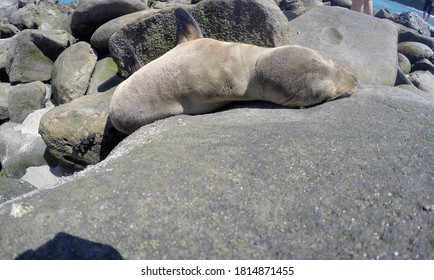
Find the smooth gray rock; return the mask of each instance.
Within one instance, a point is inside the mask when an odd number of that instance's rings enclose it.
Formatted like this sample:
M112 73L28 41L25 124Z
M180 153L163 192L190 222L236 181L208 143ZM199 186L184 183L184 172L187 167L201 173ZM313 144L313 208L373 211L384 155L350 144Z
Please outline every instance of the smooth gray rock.
M9 94L11 89L11 85L8 83L0 83L0 121L2 121L8 119L9 119L9 102L8 104Z
M413 64L422 59L427 59L431 57L434 53L432 49L426 45L421 43L408 41L407 42L403 42L398 44L398 52L404 55L409 59L411 64Z
M396 79L398 63L397 58L397 48L396 44L398 34L395 25L386 20L383 20L360 13L356 13L347 9L339 7L329 7L326 6L313 8L306 13L289 22L291 30L293 34L293 44L300 45L325 52L334 58L341 64L353 72L361 83L380 85L394 85Z
M398 53L398 64L402 71L406 74L410 73L412 68L412 66L408 58L404 55L400 53Z
M205 37L225 41L238 42L270 47L285 45L289 44L291 35L287 20L278 7L274 2L267 0L205 0L195 5L183 7L195 18ZM130 74L126 72L125 61L129 59L128 47L134 51L142 65L146 64L162 55L177 45L178 37L177 26L173 8L163 10L156 15L142 17L124 26L110 38L109 47L111 55L119 67L122 76L126 77Z
M52 75L53 96L58 104L62 104L67 103L84 95L85 95L93 72L97 61L97 55L88 43L84 42L80 42L75 44L63 52L57 59L54 64Z
M73 35L81 40L89 41L93 33L102 25L111 20L124 15L146 9L147 7L144 3L139 0L81 0L71 17L71 30Z
M434 75L429 71L416 71L409 74L409 78L412 83L419 89L427 92L434 93Z
M27 193L31 192L31 191L36 189L35 187L28 183L22 180L8 178L1 176L0 177L0 204Z
M71 181L55 188L39 191L31 196L14 202L32 206L32 210L19 219L10 216L11 202L0 205L0 222L2 226L0 259L13 259L27 251L42 252L38 257L64 256L65 252L83 251L83 245L91 243L106 244L124 259L433 259L434 221L430 205L434 205L434 122L434 95L418 94L392 87L366 86L352 96L307 109L287 109L270 104L246 103L212 114L193 116L176 116L145 126L124 140L106 160L72 177ZM51 252L43 251L59 234L68 236L78 242L61 243L60 250L53 246ZM94 252L89 247L82 256Z
M17 123L22 123L29 114L37 110L44 108L46 103L46 87L44 83L39 81L25 84L20 84L13 87L10 91L8 102L9 113L10 121Z

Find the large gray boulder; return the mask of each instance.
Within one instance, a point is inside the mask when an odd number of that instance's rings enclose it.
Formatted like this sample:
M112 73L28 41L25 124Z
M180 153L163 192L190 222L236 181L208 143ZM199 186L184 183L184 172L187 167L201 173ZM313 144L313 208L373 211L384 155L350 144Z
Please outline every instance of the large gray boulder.
M87 89L97 61L97 55L88 43L84 42L80 42L75 44L63 52L57 59L54 64L52 75L53 97L58 104L63 104L71 101L86 94Z
M72 15L70 27L73 35L81 40L88 41L92 35L100 26L113 19L124 15L146 9L147 7L142 1L138 0L81 0L79 4Z
M37 110L44 108L47 101L46 99L47 91L45 84L39 81L25 84L20 84L13 87L10 91L8 100L8 104L10 121L17 123L22 123L26 118L29 114Z
M287 20L278 7L273 1L265 0L205 0L195 5L183 7L195 18L205 37L226 41L246 43L269 47L290 44L290 34ZM123 27L110 38L109 45L111 54L118 65L122 75L127 76L125 69L125 62L129 57L128 48L133 49L142 65L146 64L162 55L176 46L178 38L176 20L172 9L164 9L156 15L147 16L137 19Z
M12 202L31 207L19 220L10 215L12 203L5 203L0 206L0 221L2 226L0 258L74 258L179 259L434 259L432 243L434 228L433 210L434 186L434 96L414 93L392 87L366 86L352 96L307 109L287 109L270 104L246 103L216 113L196 116L176 116L145 126L124 140L106 160L72 177L70 182ZM98 254L102 245L111 248L111 253Z
M78 98L68 103L55 107L43 116L39 127L39 131L48 147L51 154L55 156L65 171L73 172L82 169L88 165L97 163L104 159L113 148L124 136L119 133L112 125L108 118L108 110L112 95L106 92L100 92Z
M31 192L31 191L36 189L35 187L28 183L22 180L8 178L1 176L0 177L0 204L27 193Z
M3 173L8 177L15 178L21 178L25 173L28 167L45 165L50 164L55 164L52 157L47 151L47 147L42 138L38 132L38 128L41 117L48 109L42 109L30 114L22 124L20 124L9 122L0 126L0 159Z
M36 81L47 81L51 79L51 72L53 67L53 63L63 51L73 44L74 38L70 34L65 31L59 30L25 30L16 35L11 41L6 54L6 60L5 64L6 70L12 83L24 83Z
M383 20L360 13L356 13L347 9L338 7L328 7L324 6L315 8L289 22L293 38L293 43L328 53L340 63L353 72L358 78L359 82L363 83L381 85L394 85L396 78L398 66L397 55L397 30L394 24L386 20Z

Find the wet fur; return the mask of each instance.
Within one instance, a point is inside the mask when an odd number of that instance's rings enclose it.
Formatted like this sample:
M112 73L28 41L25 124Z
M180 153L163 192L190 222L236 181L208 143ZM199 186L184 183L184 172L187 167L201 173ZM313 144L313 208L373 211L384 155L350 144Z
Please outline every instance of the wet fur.
M267 48L244 44L225 42L203 38L199 28L193 18L184 9L176 9L175 14L181 27L178 46L159 58L139 69L137 58L133 55L131 71L138 70L125 81L119 85L114 94L110 107L110 118L114 126L123 133L130 134L139 128L156 120L179 114L197 114L210 112L234 101L263 100L290 107L309 106L353 93L356 88L356 78L352 73L335 63L327 54L299 46L286 46L274 48Z

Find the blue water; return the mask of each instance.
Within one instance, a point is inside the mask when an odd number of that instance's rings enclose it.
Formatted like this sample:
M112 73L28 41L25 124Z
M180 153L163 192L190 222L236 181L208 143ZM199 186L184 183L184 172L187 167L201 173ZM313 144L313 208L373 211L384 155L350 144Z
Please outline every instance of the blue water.
M407 11L416 12L419 16L423 17L423 10L422 12L423 7L418 8L420 9L415 9L415 8L403 5L399 3L387 0L373 0L373 5L375 10L387 9L391 12L396 13L409 12ZM434 12L433 14L428 21L428 23L432 26L434 26Z

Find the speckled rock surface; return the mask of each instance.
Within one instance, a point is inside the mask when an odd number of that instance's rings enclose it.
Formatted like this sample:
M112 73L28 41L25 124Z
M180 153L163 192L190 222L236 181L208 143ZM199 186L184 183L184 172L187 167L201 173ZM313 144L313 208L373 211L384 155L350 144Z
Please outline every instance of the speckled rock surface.
M115 258L138 259L417 259L434 259L434 168L434 95L420 94L390 87L363 87L354 96L307 109L289 109L262 103L245 103L216 113L196 116L176 116L145 126L124 140L106 160L72 177L69 182L51 189L41 190L23 199L14 201L15 205L25 205L22 218L11 217L11 202L0 205L1 243L0 258Z

